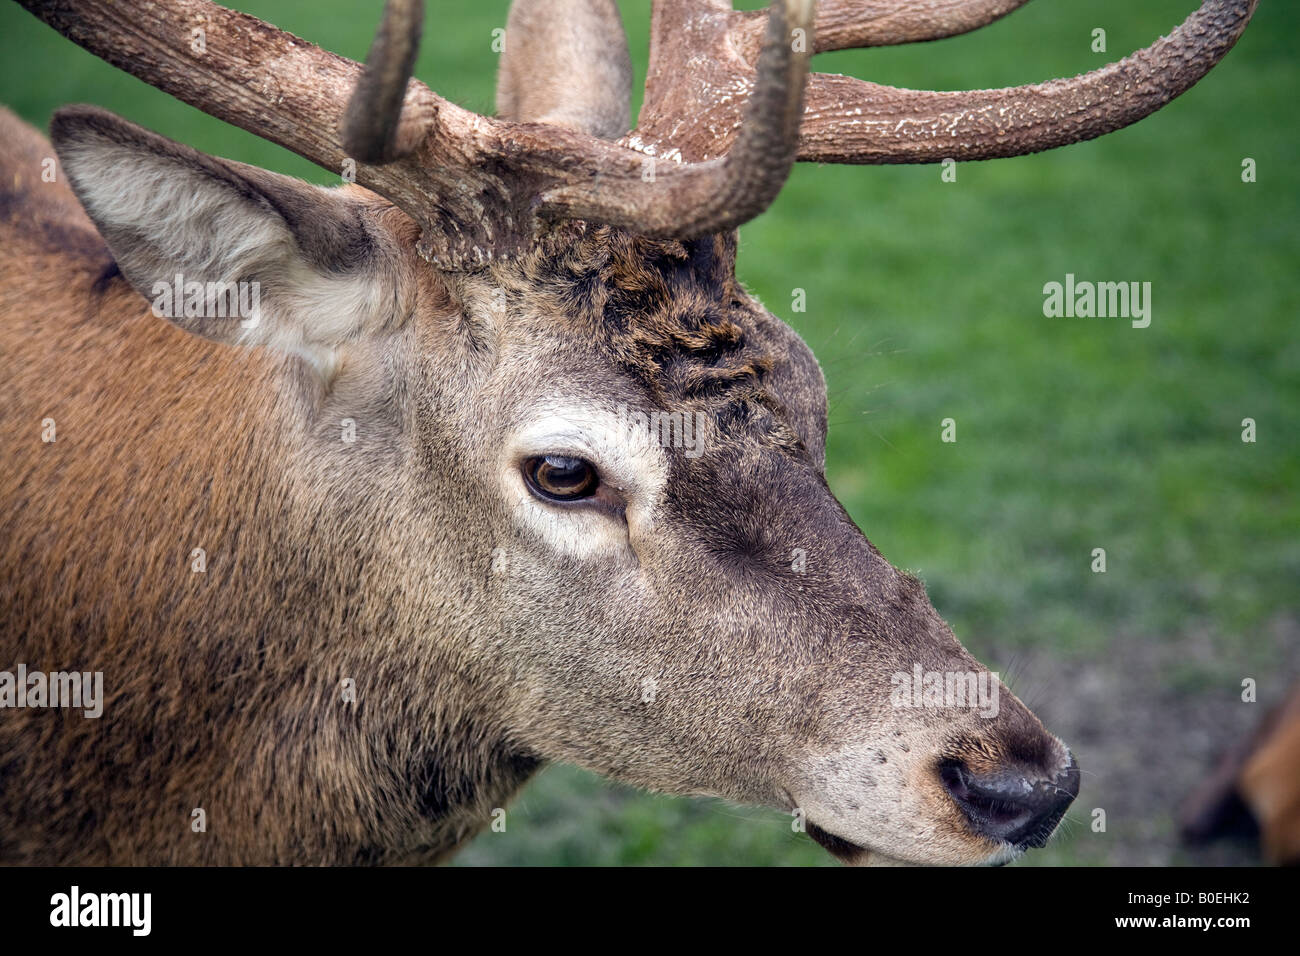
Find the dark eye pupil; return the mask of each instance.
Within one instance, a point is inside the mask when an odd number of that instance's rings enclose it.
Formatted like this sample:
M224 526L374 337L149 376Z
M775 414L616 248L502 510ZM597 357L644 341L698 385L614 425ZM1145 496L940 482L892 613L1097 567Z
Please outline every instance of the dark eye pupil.
M530 459L526 462L524 472L533 488L545 497L560 500L572 500L588 497L595 492L598 483L595 468L584 460L562 456L549 455Z

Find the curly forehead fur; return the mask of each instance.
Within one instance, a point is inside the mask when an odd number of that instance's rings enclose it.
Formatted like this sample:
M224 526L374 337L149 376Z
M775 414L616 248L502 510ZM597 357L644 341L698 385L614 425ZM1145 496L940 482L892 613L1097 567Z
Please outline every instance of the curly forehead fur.
M731 401L751 399L771 403L764 387L775 361L769 350L747 327L755 308L734 275L736 240L735 233L686 241L649 239L607 227L585 227L580 224L556 231L516 265L512 292L553 297L577 334L609 348L613 362L647 384L655 396L667 402L725 396Z

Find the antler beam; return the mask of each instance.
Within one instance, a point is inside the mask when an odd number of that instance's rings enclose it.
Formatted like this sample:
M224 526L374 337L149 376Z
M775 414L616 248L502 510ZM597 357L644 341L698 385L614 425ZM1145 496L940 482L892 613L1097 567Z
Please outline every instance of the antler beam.
M250 16L201 0L120 0L114 3L67 0L19 0L22 6L69 39L122 70L214 116L285 147L326 168L338 171L347 155L332 127L305 120L337 111L337 103L345 102L361 77L361 68L354 62L328 52Z
M867 164L940 162L944 159L975 160L1022 155L1091 139L1125 127L1153 113L1198 82L1234 45L1252 16L1258 0L1208 0L1166 38L1118 62L1074 78L1012 88L964 92L938 92L903 90L842 76L815 73L811 81L799 150L800 161Z
M1006 89L954 92L902 90L844 76L814 73L809 78L798 156L799 161L864 164L939 162L944 159L973 160L1021 155L1098 137L1142 119L1197 83L1236 43L1253 14L1258 0L1204 0L1203 5L1169 36L1119 62L1074 78ZM718 3L660 0L655 10L646 100L637 134L644 142L677 148L689 159L706 159L726 149L738 126L738 102L745 98L756 27L753 13L733 13ZM983 26L1023 5L1026 0L822 0L817 13L816 51L937 39ZM691 37L692 50L681 51L682 37Z

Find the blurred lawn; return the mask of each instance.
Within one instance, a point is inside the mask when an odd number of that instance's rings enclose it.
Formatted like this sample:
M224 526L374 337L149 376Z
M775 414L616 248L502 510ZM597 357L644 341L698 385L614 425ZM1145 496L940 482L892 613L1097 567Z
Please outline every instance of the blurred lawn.
M960 166L956 183L942 183L938 167L800 167L772 210L742 231L741 276L767 305L798 329L824 363L831 394L830 483L870 538L895 564L923 574L935 604L975 653L997 670L1020 648L1050 648L1065 669L1084 658L1124 668L1127 641L1179 643L1192 630L1205 634L1233 686L1238 674L1292 669L1254 639L1269 623L1295 614L1300 555L1295 489L1300 475L1300 352L1293 325L1300 307L1294 38L1300 34L1300 8L1266 0L1242 42L1206 81L1146 122L1101 140L1032 157ZM674 863L825 864L830 859L777 814L636 793L568 768L550 768L513 805L507 834L484 834L458 863ZM1194 10L1196 0L1039 0L979 33L934 44L822 55L815 68L916 88L955 89L1012 85L1090 70L1151 42ZM4 102L40 126L60 104L91 101L197 148L325 183L333 177L288 153L202 115L91 57L9 3L0 6L0 66ZM431 7L417 75L469 109L490 112L495 66L491 30L505 24L506 0L447 0ZM363 58L381 7L379 0L247 0L234 5L348 57ZM1151 281L1154 321L1142 331L1120 319L1044 319L1041 287L1071 271L1081 279ZM649 1L621 2L641 83L647 43ZM1043 859L1096 862L1075 835ZM1194 672L1169 675L1188 694L1220 677ZM1090 551L1107 550L1108 574L1089 573ZM940 420L957 420L958 443L939 442ZM1242 158L1258 161L1258 184L1241 183ZM1258 444L1239 441L1246 416L1258 422ZM1108 54L1090 51L1095 27L1107 29ZM807 312L789 311L796 287L807 292Z

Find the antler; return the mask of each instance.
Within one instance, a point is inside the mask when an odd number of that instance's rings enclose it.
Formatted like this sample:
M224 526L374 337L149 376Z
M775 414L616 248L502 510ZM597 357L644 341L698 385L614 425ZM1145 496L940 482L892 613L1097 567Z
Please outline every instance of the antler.
M965 92L924 92L903 90L839 76L819 75L810 83L809 106L802 130L799 159L820 162L884 164L988 159L1026 154L1091 139L1127 126L1156 111L1199 81L1234 46L1256 9L1257 0L1207 0L1183 24L1151 46L1113 64L1073 78L1013 88Z
M360 160L372 163L387 163L412 152L428 128L427 118L407 112L407 123L398 127L408 83L411 78L418 50L423 18L423 0L387 0L381 24L370 49L365 70L354 91L343 119L342 142L348 153Z
M1094 138L1138 121L1187 90L1211 69L1237 41L1256 8L1257 0L1208 0L1167 37L1117 63L1074 78L1023 87L965 92L908 91L838 75L814 73L809 79L798 153L799 161L868 164L940 162L944 159L973 160L1020 155ZM638 135L655 144L671 142L687 159L700 160L726 150L737 124L736 99L742 99L759 29L753 14L732 12L721 0L662 0L656 5L646 99ZM816 52L938 39L981 27L1021 7L1028 0L823 0L816 15ZM692 36L691 70L670 61L675 37ZM733 91L730 97L716 98L711 90Z
M637 181L612 182L600 173L587 182L555 188L543 196L543 206L549 216L636 225L644 234L689 237L736 227L763 212L781 189L795 161L810 54L807 46L792 39L796 31L811 34L813 0L777 0L766 18L766 34L737 136L723 159L681 166L669 164L661 187L654 166Z
M420 223L420 253L444 269L468 268L524 250L547 223L572 218L613 225L651 236L685 238L732 229L765 210L798 160L851 163L928 162L1016 155L1088 139L1136 121L1188 89L1231 48L1249 20L1258 0L1209 0L1166 39L1118 63L1073 79L1011 89L954 93L901 90L840 76L807 73L812 52L934 39L976 29L1022 6L1025 0L826 0L813 17L813 0L774 0L767 14L731 11L729 0L656 0L645 102L639 127L616 144L567 127L485 118L454 105L411 78L422 19L422 0L389 0L365 68L243 14L200 0L18 0L28 10L97 56L204 111L339 172L355 162L355 181L386 197Z
M463 110L410 79L421 21L419 0L389 0L365 69L256 19L203 0L20 0L23 6L75 42L118 67L208 113L279 144L328 169L342 170L349 159L356 163L355 181L390 199L422 225L421 254L442 267L460 270L523 251L545 221L579 217L661 237L688 237L732 229L767 208L795 160L808 56L789 40L793 30L811 31L812 0L778 0L771 5L767 37L749 82L753 90L734 149L718 160L696 164L663 163L647 166L646 154L569 129L489 119ZM197 28L205 32L203 44L192 43Z
M972 31L1004 16L1025 4L1029 0L910 0L821 0L817 11L815 52L891 45L940 39ZM758 36L757 23L752 14L747 14L740 29L741 41L750 49Z

